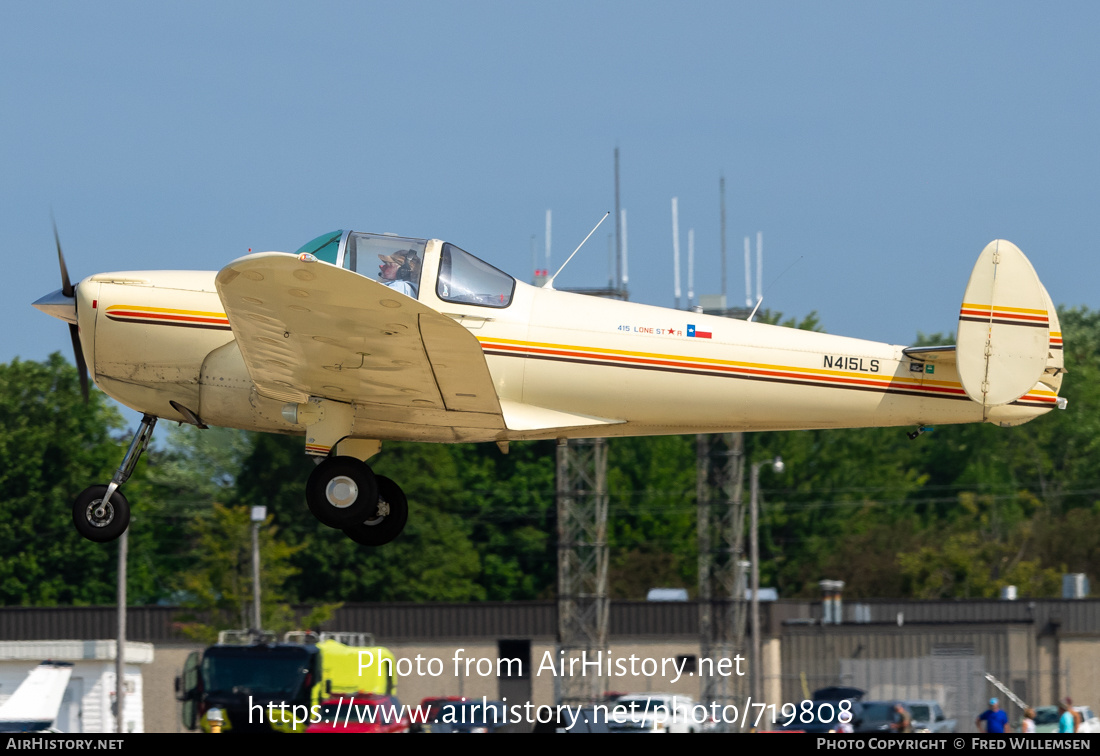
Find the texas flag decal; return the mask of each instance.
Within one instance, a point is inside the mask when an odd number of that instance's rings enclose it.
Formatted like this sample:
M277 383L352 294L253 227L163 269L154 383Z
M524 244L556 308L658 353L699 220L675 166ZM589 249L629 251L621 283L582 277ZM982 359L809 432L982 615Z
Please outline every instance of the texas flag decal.
M712 332L696 331L696 326L692 324L687 324L687 337L703 338L708 339L712 338Z

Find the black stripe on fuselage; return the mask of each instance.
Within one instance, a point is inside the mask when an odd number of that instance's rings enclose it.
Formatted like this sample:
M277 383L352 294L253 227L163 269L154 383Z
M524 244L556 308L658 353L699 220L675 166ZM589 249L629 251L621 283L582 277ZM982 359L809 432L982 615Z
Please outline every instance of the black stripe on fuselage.
M718 372L675 367L627 363L609 362L600 360L564 357L555 355L533 354L505 351L500 352L487 348L484 353L495 356L516 357L590 365L616 367L693 375L728 378L813 387L833 388L912 396L924 398L937 398L959 400L970 400L966 395L939 394L925 390L900 388L887 385L882 387L836 383L823 383L810 380L754 375L730 372Z

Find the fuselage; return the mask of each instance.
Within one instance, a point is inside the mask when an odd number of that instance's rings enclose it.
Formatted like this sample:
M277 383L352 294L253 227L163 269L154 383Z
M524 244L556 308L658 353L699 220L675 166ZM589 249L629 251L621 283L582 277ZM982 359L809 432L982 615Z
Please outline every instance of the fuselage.
M465 423L462 412L431 415L388 403L383 395L356 399L354 437L451 442L878 426L912 426L983 421L983 408L963 392L953 362L908 357L899 346L540 288L516 281L507 307L447 301L437 283L442 241L425 241L417 301L463 325L479 342L501 406L508 408L500 423ZM96 384L107 394L136 411L188 422L187 411L205 424L299 435L305 429L283 416L283 402L256 390L215 285L216 272L141 271L93 275L77 285L77 313L82 350ZM985 411L985 419L1007 426L1025 422L1053 408L1057 393L1039 384L1018 401Z

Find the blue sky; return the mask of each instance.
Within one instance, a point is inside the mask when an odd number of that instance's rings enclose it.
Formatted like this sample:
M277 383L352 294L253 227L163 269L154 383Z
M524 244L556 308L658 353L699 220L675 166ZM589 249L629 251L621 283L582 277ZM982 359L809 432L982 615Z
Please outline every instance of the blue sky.
M829 332L906 344L918 334L953 330L969 270L984 244L997 237L1013 240L1029 256L1056 303L1100 307L1095 244L1100 128L1100 5L1093 3L671 2L31 2L4 0L0 6L0 238L7 273L0 360L37 359L69 347L65 326L32 309L29 302L59 286L49 219L55 214L73 279L99 271L159 268L217 269L249 250L291 250L320 233L341 227L447 239L525 280L530 278L532 235L541 255L546 209L553 210L553 268L613 205L613 149L621 149L621 201L628 214L631 299L672 306L671 197L678 196L682 252L695 228L697 294L719 291L719 176L726 176L731 299L744 298L742 237L764 232L766 306L799 317L815 309ZM607 283L610 218L563 274L558 286L597 286Z

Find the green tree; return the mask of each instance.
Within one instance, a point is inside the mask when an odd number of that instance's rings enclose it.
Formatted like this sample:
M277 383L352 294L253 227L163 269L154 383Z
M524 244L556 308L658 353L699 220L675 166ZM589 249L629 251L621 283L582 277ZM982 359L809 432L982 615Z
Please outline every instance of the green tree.
M503 454L492 444L449 446L460 481L459 489L446 510L462 518L472 546L478 553L481 567L478 582L486 599L493 600L528 600L551 595L556 581L555 445L552 441L512 443L508 454Z
M304 488L313 464L303 451L301 438L267 435L257 436L251 452L246 456L236 480L234 502L239 505L265 505L278 524L285 543L298 548L290 561L298 571L286 581L287 593L305 601L460 601L484 598L484 589L476 582L480 569L479 559L460 518L445 510L460 489L460 479L448 446L387 443L381 455L371 461L378 474L386 474L400 482L409 499L409 523L396 541L375 548L358 545L338 531L321 525L310 514L305 503Z
M195 564L180 576L178 586L184 597L185 621L182 627L187 635L204 642L214 642L219 630L253 628L254 579L252 565L252 528L251 513L248 507L228 507L215 503L209 516L196 518L192 524L196 557ZM291 563L293 557L302 547L289 546L278 538L278 531L269 515L259 526L261 629L283 632L299 625L290 606L291 597L286 591L286 582L299 571ZM304 622L313 628L329 617L336 606L329 606Z
M613 598L642 599L651 587L683 587L694 593L697 583L698 547L696 533L696 447L694 436L657 436L609 439L608 485L609 495L609 590Z
M2 496L0 523L0 601L5 604L97 603L114 595L114 552L83 540L72 527L71 501L88 484L107 479L117 448L109 433L122 425L120 415L104 403L102 395L94 391L87 407L82 402L76 371L56 352L44 363L15 360L0 367L0 489Z
M960 497L960 502L977 528L966 527L945 533L941 531L916 550L899 552L898 565L906 586L907 595L921 599L966 598L995 598L1005 586L1015 585L1022 597L1047 597L1055 595L1060 585L1060 570L1042 564L1040 559L1027 557L1032 524L1024 519L1008 527L994 522L996 506L990 497L965 494Z

